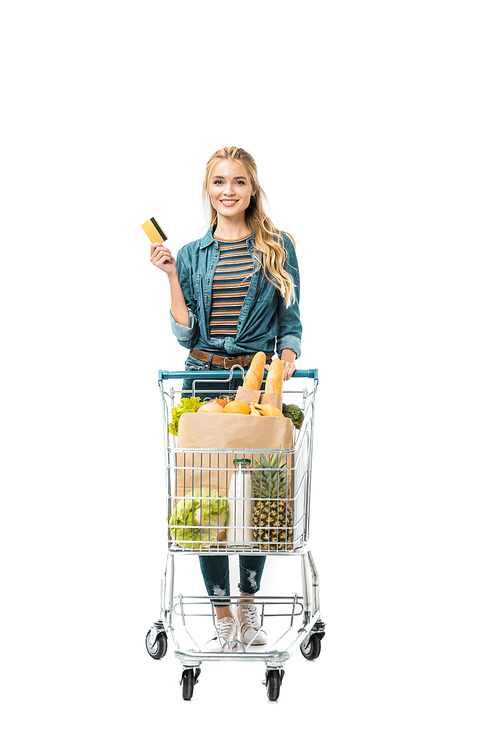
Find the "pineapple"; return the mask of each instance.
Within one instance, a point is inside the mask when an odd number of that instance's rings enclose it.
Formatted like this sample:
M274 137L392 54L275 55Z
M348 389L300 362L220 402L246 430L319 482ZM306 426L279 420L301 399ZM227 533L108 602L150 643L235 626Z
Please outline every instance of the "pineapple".
M280 456L277 452L268 456L264 454L254 457L253 472L253 493L255 498L253 513L254 539L262 550L280 551L293 548L293 512L287 501L287 497L289 493L289 476L286 469L286 456L284 462L279 462Z

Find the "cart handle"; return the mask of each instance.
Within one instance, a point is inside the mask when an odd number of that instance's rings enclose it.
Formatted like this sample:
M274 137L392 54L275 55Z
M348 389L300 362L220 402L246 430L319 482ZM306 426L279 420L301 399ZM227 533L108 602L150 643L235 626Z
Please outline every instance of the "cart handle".
M175 371L159 370L158 377L159 382L171 379L185 379L208 380L213 379L214 375L224 375L229 378L230 370L221 369L223 370L182 371ZM309 378L318 380L318 369L309 369L307 370L296 370L291 377L295 378ZM240 369L235 368L232 373L232 377L238 377L243 378L244 374ZM267 369L264 373L264 380L267 375Z

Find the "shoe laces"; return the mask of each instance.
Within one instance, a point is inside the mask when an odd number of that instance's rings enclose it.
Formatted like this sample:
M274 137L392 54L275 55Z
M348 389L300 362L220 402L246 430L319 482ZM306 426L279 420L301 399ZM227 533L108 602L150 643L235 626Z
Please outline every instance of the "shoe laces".
M253 604L239 604L243 616L245 627L251 627L258 630L261 625L258 616L256 606Z
M222 639L228 640L231 633L231 630L234 624L234 619L229 617L225 617L217 620L216 627L219 634Z

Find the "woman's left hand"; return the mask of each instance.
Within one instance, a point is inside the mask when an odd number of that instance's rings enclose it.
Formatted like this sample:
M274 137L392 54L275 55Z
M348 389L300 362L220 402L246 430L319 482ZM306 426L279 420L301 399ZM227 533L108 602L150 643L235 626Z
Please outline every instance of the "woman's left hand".
M296 370L295 362L291 362L286 360L282 360L283 364L283 380L288 381Z
M291 350L287 349L283 349L281 358L283 365L283 380L288 381L296 370L295 359L295 353Z
M291 350L283 349L281 359L283 366L283 380L286 381L290 379L296 370L295 359L295 353ZM270 365L266 363L265 368L268 372Z

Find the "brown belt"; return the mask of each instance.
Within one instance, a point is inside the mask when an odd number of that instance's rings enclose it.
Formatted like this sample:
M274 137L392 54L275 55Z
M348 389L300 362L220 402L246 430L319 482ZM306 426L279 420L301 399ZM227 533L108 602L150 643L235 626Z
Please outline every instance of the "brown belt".
M213 354L209 354L205 352L197 350L190 351L190 355L196 359L224 369L229 369L233 366L238 365L244 368L249 366L255 354L242 355L235 357L223 357ZM266 354L266 362L269 363L272 358L272 354Z

